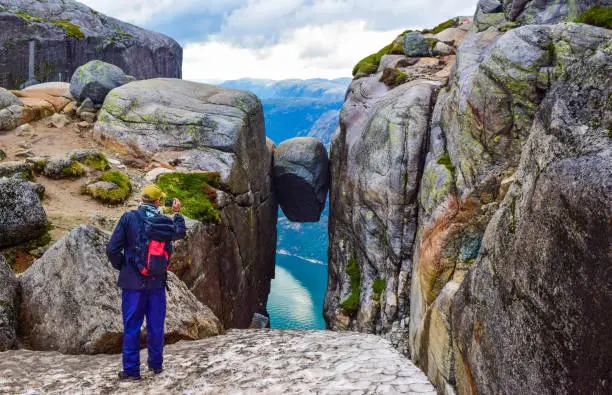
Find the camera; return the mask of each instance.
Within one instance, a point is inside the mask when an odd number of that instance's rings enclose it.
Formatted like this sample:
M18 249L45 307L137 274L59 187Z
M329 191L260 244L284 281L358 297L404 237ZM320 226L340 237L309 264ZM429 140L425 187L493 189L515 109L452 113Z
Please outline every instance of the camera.
M173 203L174 199L170 198L166 198L164 204L165 207L172 207L173 205Z

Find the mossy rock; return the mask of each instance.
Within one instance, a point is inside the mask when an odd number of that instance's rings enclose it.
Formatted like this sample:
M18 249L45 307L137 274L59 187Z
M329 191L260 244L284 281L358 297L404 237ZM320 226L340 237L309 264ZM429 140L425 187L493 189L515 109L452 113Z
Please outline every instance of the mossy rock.
M0 149L0 161L1 161L5 160L7 156L5 152L4 151Z
M591 8L580 15L575 21L579 23L583 23L608 29L612 29L612 7L606 7L598 5Z
M403 84L409 81L409 76L405 73L401 72L398 68L388 68L384 70L384 71L380 81L385 83L388 87L393 88Z
M53 158L44 163L44 159L39 165L35 165L38 169L44 164L43 174L48 177L53 179L74 178L80 177L86 174L86 168L80 163L68 158Z
M94 168L98 170L106 170L110 169L110 165L105 155L99 151L93 150L84 149L82 150L76 150L69 153L68 156L71 159L79 162L87 166Z
M359 267L355 258L353 256L347 261L346 272L350 279L351 283L351 293L341 304L342 309L345 315L352 315L359 310L360 302L360 289L361 275Z
M216 172L182 173L177 172L175 173L169 173L160 175L157 181L157 185L166 193L167 197L172 199L176 198L180 200L182 205L181 214L192 219L207 223L221 223L221 213L216 204L216 189L219 185L220 174Z
M113 170L105 173L93 182L83 187L83 193L88 194L97 200L111 204L118 204L124 202L131 195L133 187L129 177L125 174L117 170Z

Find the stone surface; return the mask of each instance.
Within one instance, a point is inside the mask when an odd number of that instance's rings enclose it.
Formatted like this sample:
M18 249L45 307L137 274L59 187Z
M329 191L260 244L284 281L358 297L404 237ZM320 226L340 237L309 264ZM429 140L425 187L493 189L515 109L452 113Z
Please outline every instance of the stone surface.
M158 178L163 174L171 173L174 171L166 168L160 167L150 171L145 175L145 179L148 183L152 184L156 183Z
M608 313L612 303L610 274L612 237L612 205L612 146L609 132L612 125L608 101L612 93L612 51L607 43L596 54L570 66L553 86L539 110L522 154L515 181L486 230L481 254L460 289L452 307L453 324L460 362L457 380L460 391L528 393L535 388L547 393L608 393L612 388L610 377L612 316Z
M0 392L47 392L180 393L229 393L270 394L291 393L350 394L371 393L436 394L435 389L420 370L391 347L389 343L375 336L355 333L336 333L323 331L231 330L225 335L194 342L182 342L166 347L164 372L158 377L146 372L144 379L138 382L119 382L115 375L120 368L120 358L113 356L63 356L56 353L35 353L28 351L8 351L0 361L1 382ZM144 351L140 360L147 361Z
M0 248L16 246L39 237L47 232L47 217L36 190L32 186L32 184L26 181L13 178L9 179L0 179Z
M277 199L283 211L289 220L296 222L317 222L325 206L329 184L329 161L327 151L322 142L314 138L308 137L297 137L283 142L276 147L274 154L274 182Z
M75 70L80 66L92 60L99 60L116 65L129 74L139 79L162 77L180 78L182 66L182 49L177 42L162 34L145 30L99 13L82 4L72 0L47 0L43 1L27 0L22 1L0 0L0 23L3 27L0 37L0 75L7 77L0 80L0 86L17 90L28 77L29 41L35 40L35 78L42 82L51 81L69 81ZM60 25L62 21L69 21L68 29ZM36 22L34 18L40 18L41 22Z
M19 121L23 113L22 105L18 98L13 94L5 89L0 87L0 131L5 130L10 130L16 128L20 123Z
M421 57L430 56L430 46L423 35L418 32L409 32L404 35L403 42L403 51L405 56L410 57Z
M163 163L174 163L177 171L211 171L220 173L217 204L221 212L221 223L195 226L187 241L178 245L173 258L173 266L179 276L202 302L209 306L227 327L247 328L254 313L266 314L266 304L274 269L276 234L277 204L274 196L271 170L273 157L266 143L262 107L258 99L251 93L180 80L166 79L155 79L129 83L110 92L106 99L94 128L94 138L110 147Z
M432 54L435 56L447 56L454 55L456 52L455 48L449 45L439 41L435 45L433 49Z
M62 128L64 127L71 122L70 119L68 119L66 115L62 114L54 114L54 115L50 117L48 121L50 126L57 128Z
M95 60L77 68L72 76L70 83L70 91L73 97L79 102L83 101L88 98L95 104L102 104L108 93L113 89L127 83L127 78L124 72L118 67L114 65L100 61Z
M560 0L548 1L526 0L480 0L477 7L477 11L475 17L475 25L482 31L492 25L499 25L508 21L521 23L522 25L531 24L554 24L566 21L571 21L575 19L583 12L596 5L608 6L612 6L612 1L608 0ZM491 19L492 15L495 20Z
M35 350L53 350L68 354L117 353L121 351L123 327L121 317L121 294L116 285L118 273L107 260L105 250L109 237L106 233L90 225L80 225L54 245L20 277L21 289L20 326L26 345ZM212 312L191 294L183 283L170 272L168 285L165 333L166 344L185 339L195 340L220 334L223 328ZM143 327L143 338L146 331Z
M17 174L27 174L27 175L31 174L33 167L31 164L25 162L17 161L8 161L6 162L0 163L0 178L5 177L9 178Z
M11 268L2 255L0 255L0 353L17 347L17 335L16 331L17 325L17 309L18 281L13 273Z
M47 82L25 88L24 91L32 93L40 93L58 97L63 97L72 101L74 99L70 91L70 84L66 82Z

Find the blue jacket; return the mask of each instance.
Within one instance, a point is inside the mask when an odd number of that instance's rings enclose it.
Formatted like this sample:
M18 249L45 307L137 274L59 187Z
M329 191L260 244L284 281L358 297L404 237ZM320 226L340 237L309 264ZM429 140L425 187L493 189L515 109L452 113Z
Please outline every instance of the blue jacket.
M160 277L147 277L140 274L135 263L136 259L141 259L138 255L136 251L137 236L141 228L141 220L139 214L133 211L129 211L124 214L119 221L115 230L106 248L107 255L112 265L115 269L120 270L118 286L123 289L135 290L146 289L155 289L165 287L166 281L166 276ZM186 237L186 231L185 220L180 214L176 214L173 219L175 231L174 231L173 240L178 240ZM172 252L172 243L166 243L166 250L170 256ZM140 210L150 209L153 207L145 207L142 205Z

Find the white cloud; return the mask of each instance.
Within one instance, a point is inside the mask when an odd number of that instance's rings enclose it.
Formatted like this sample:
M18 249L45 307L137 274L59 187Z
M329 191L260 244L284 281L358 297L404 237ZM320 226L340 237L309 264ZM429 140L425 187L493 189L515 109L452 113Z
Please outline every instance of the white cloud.
M350 77L353 65L369 54L377 51L392 41L403 29L380 32L366 31L366 22L352 22L303 27L283 35L278 44L268 47L264 52L240 47L214 38L210 42L187 44L184 49L184 58L183 77L190 80L214 82L248 77L280 80L292 78L327 78ZM320 55L325 56L305 56L305 50L323 48Z

